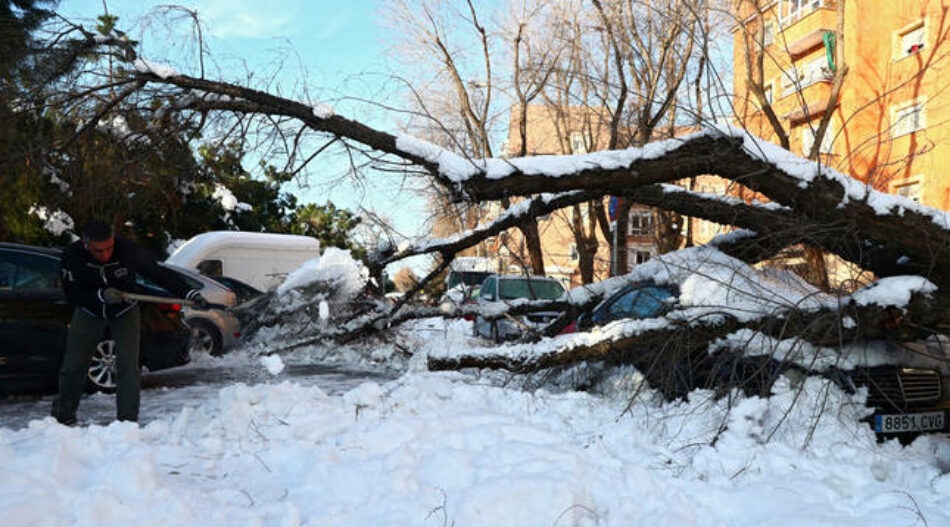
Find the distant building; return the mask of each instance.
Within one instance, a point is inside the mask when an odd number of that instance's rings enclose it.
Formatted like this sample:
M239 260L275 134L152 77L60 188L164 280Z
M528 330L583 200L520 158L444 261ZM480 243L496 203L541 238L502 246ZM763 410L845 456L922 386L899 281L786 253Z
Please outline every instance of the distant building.
M578 107L560 108L541 104L528 106L525 130L527 141L523 150L520 132L516 125L521 121L519 109L512 110L508 138L504 150L505 156L582 154L607 148L609 140L606 111L594 108ZM577 241L572 231L573 216L571 209L563 209L538 220L547 275L561 279L566 286L574 287L581 284ZM655 239L656 229L652 208L639 204L632 204L627 224L626 240L628 268L619 272L627 272L658 254ZM493 247L506 270L515 271L528 267L527 256L520 234L513 229L497 238ZM598 247L594 260L594 280L600 280L610 276L614 218L610 215L611 239L605 239L599 227L594 227ZM688 217L689 227L683 231L695 244L704 243L716 235L726 231L727 227L715 223ZM716 176L702 176L679 183L698 192L720 195L727 194L727 182ZM580 219L586 230L590 233L587 206L583 205ZM684 135L696 131L696 127L677 129L677 135ZM611 198L606 197L604 203L609 215L614 208L610 203ZM623 144L629 144L629 138L624 138Z
M524 149L518 124L521 120L520 108L513 108L504 153L508 157L579 154L606 149L609 141L609 134L605 110L576 106L562 108L550 105L539 104L528 106L525 120L526 142ZM580 250L572 228L574 220L572 209L563 209L539 219L539 230L545 261L545 274L561 280L566 287L574 287L582 284L579 264ZM600 280L610 275L610 246L596 223L593 231L598 246L594 259L594 279ZM526 258L526 254L511 254L511 248L522 249L521 233L511 232L499 243L501 257L518 262L521 258ZM585 203L581 208L580 222L585 232L590 233L591 219L588 215L588 208ZM652 240L647 248L641 250L651 254Z

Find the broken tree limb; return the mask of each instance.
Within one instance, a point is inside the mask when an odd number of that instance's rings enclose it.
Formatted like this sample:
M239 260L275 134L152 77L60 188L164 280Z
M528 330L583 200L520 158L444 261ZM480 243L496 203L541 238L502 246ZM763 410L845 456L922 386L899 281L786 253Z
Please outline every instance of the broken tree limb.
M557 195L545 194L514 205L492 222L445 240L435 240L398 249L390 245L370 256L371 269L380 269L391 263L416 255L438 253L446 257L454 256L458 252L506 230L517 226L526 219L535 218L572 205L601 197L601 193L576 191Z

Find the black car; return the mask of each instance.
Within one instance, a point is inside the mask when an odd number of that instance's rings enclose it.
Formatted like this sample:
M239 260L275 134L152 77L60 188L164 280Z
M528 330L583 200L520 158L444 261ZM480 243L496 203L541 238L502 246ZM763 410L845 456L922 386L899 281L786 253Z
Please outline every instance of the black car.
M699 356L666 356L663 361L655 361L652 354L648 361L638 361L640 354L634 349L625 354L615 354L617 358L640 368L653 385L670 398L680 397L698 387L710 388L741 389L748 395L768 396L775 381L782 375L799 381L808 375L821 375L849 393L854 393L862 387L868 390L867 405L875 411L864 419L881 438L896 437L906 443L921 433L950 431L950 392L950 385L936 369L886 365L841 370L834 368L824 372L809 372L797 364L782 362L770 356L710 356L703 349ZM651 282L639 282L625 286L611 295L592 310L579 316L574 327L567 328L563 332L583 331L621 319L643 319L663 316L675 306L679 293L675 285L658 285ZM918 352L931 356L942 356L944 352L940 341L926 343L936 348ZM888 351L897 355L897 344L888 344Z
M60 272L62 250L0 242L0 394L54 392L57 388L58 372L62 361L72 309L67 303L61 285ZM179 305L149 304L142 306L141 315L142 328L140 358L142 365L151 372L188 363L190 330L183 321ZM106 332L96 347L88 376L89 388L105 391L115 390L114 342ZM158 292L143 289L143 293L154 294Z

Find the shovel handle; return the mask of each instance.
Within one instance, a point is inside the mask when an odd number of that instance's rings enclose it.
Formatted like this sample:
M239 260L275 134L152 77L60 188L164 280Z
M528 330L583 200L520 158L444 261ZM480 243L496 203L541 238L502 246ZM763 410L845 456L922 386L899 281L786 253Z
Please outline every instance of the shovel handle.
M187 299L144 294L125 292L121 292L122 299L131 300L135 300L140 302L162 304L181 304L189 307L193 307L193 302ZM207 305L208 309L217 309L230 311L231 307L222 304L208 303Z

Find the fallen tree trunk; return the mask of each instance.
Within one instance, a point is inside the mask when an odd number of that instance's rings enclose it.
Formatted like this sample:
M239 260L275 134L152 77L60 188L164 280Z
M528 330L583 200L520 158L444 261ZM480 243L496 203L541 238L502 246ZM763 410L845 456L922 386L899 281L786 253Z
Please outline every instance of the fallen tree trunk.
M638 363L661 362L659 356L669 350L671 342L681 342L680 350L694 356L696 349L708 354L712 343L744 328L777 340L792 338L818 346L837 348L852 342L873 339L891 339L897 341L909 341L925 337L933 333L940 320L946 318L950 306L940 303L935 295L914 292L905 307L849 302L839 307L831 306L820 309L804 310L789 308L742 321L729 313L711 311L698 316L678 315L675 311L660 319L626 322L620 337L603 331L600 337L578 339L562 338L553 346L537 353L522 345L484 349L482 353L438 356L430 356L427 363L430 370L454 370L468 368L501 369L517 373L532 373L548 368L567 366L584 361L599 361L612 357L636 357ZM788 361L788 357L778 356L775 360Z

